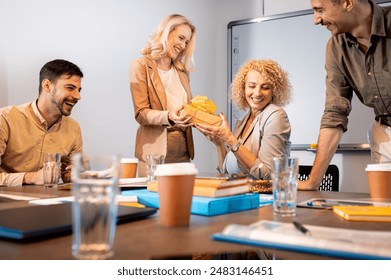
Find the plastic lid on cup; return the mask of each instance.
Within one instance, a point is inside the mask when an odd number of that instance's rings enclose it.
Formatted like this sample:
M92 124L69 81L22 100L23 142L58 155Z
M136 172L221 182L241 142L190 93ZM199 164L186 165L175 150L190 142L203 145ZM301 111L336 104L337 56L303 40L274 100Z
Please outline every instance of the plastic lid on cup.
M198 171L193 163L172 163L168 164L163 164L157 165L156 169L154 173L155 176L167 176L188 175L194 175L198 174Z
M365 170L368 171L391 171L391 163L386 163L382 164L368 164Z
M121 158L120 161L120 163L137 163L140 161L136 158Z

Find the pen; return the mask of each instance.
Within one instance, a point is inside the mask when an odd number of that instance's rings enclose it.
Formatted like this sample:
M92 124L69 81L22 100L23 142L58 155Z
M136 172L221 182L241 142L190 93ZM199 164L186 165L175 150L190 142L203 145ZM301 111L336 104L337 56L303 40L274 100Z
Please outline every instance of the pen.
M296 229L297 229L301 232L306 235L310 235L310 231L306 228L300 223L296 221L292 221L292 222L294 225Z

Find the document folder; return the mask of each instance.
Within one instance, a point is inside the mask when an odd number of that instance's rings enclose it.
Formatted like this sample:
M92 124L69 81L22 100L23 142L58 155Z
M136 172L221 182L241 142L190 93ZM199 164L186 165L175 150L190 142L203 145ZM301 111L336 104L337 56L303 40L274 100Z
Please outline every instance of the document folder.
M212 238L216 240L244 244L258 247L276 249L328 256L347 259L391 259L391 233L384 231L376 231L356 230L318 226L306 225L306 228L311 234L304 234L300 231L291 223L286 223L262 220L249 225L230 224L225 227L222 232L213 234Z
M247 210L257 208L259 207L259 193L245 193L247 194L242 194L216 198L210 197L193 196L191 208L191 213L194 214L208 216L212 216L225 214ZM127 191L123 191L122 194L123 196L130 195L134 195L138 197L138 202L148 207L159 208L159 198L157 192L151 192L147 190L131 190Z
M0 238L3 238L19 240L28 240L36 238L55 236L57 235L69 233L72 231L72 203L62 203L64 204L46 205L0 210ZM123 223L143 218L156 213L156 209L152 208L141 208L125 206L118 206L118 214L117 223Z

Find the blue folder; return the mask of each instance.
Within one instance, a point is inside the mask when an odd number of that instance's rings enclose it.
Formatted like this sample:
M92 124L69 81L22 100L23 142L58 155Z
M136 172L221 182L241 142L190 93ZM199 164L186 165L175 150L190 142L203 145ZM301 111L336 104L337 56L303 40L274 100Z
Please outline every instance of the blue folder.
M259 193L247 193L236 195L216 198L210 197L193 196L191 210L192 214L208 216L213 216L225 214L258 208L259 206ZM157 192L151 192L145 189L141 190L131 190L123 191L121 195L128 196L138 196L138 202L148 207L159 208L159 198Z
M286 223L275 221L262 220L250 225L230 224L226 226L222 232L216 233L211 236L214 240L236 243L258 247L290 251L341 258L348 259L364 259L368 260L377 259L391 259L391 252L390 241L391 233L380 231L373 231L357 230L331 227L306 225L306 228L310 230L311 235L304 234L296 229L292 223Z

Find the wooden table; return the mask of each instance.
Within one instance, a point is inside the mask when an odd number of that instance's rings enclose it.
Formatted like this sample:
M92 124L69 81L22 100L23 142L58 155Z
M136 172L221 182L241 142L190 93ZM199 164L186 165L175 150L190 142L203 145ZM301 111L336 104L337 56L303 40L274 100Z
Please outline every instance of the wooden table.
M122 260L143 259L190 259L194 256L207 254L232 253L243 251L255 250L255 247L248 246L211 240L211 235L221 231L227 224L236 223L246 225L263 219L289 222L292 218L283 218L274 216L272 212L272 206L267 206L258 209L211 217L192 215L189 227L175 228L160 227L158 220L158 213L146 219L119 225L117 227L114 249L114 259ZM0 240L0 259L54 259L58 260L67 259L72 259L71 248L72 238L71 234L34 242L26 243L4 240ZM391 223L359 222L348 222L338 217L329 210L322 210L302 208L298 208L295 219L304 224L328 226L342 228L391 231ZM30 196L51 197L72 195L69 191L61 191L54 189L44 189L38 185L12 188L1 188L0 192ZM367 198L368 194L360 194L332 192L298 192L298 202L315 197L330 198ZM266 250L274 254L279 259L327 259L329 257L276 250ZM16 202L0 202L0 210L15 207L37 207L26 202L20 201Z

